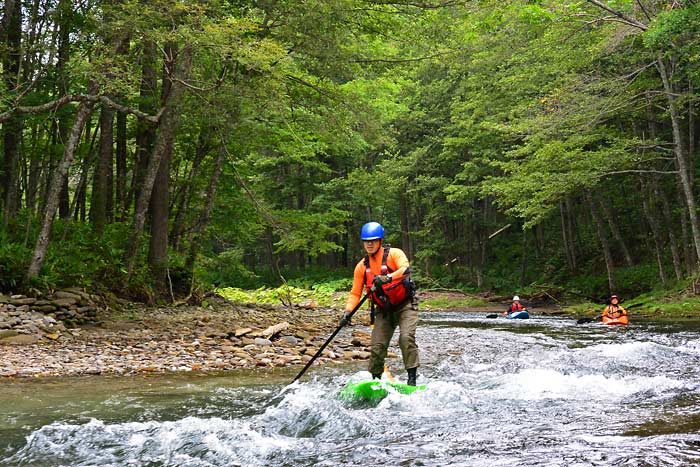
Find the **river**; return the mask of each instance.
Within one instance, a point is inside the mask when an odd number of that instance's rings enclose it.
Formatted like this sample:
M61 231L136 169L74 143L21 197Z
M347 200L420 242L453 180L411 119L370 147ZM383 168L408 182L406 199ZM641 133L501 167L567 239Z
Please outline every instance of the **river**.
M299 384L287 385L300 368L207 375L0 381L0 465L17 466L359 466L683 466L700 465L700 322L635 322L626 329L592 324L578 325L570 318L538 317L525 321L487 319L485 313L425 312L418 331L422 362L418 379L428 387L410 396L391 394L375 407L356 407L335 397L349 377L361 378L365 363L310 368ZM406 380L398 359L390 362L397 377Z

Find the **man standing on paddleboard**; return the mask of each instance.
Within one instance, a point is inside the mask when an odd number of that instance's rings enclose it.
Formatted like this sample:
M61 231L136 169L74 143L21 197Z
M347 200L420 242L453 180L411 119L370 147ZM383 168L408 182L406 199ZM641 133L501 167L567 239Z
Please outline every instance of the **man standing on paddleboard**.
M407 384L415 387L419 356L415 336L418 319L418 308L415 299L415 286L410 276L409 262L404 252L400 249L383 245L384 229L382 225L376 222L369 222L361 228L361 237L366 254L355 266L353 285L346 304L343 321L360 301L363 289L370 290L372 286L376 286L376 290L371 296L371 320L374 325L371 337L371 353L368 369L375 379L381 378L388 347L397 324L400 332L399 343L405 367L408 374Z

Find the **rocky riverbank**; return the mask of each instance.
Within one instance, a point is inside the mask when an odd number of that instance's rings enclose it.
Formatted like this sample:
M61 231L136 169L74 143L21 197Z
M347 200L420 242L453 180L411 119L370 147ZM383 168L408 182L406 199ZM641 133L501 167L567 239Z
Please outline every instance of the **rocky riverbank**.
M45 340L60 340L70 336L66 328L96 321L99 312L104 309L104 305L99 305L100 297L90 294L79 288L72 288L53 292L40 297L31 297L24 295L6 295L0 294L0 344L30 344Z
M54 319L48 332L43 335L54 334L49 338L0 339L0 377L31 377L97 375L122 375L184 371L223 371L243 368L292 366L306 363L335 328L340 314L337 309L316 307L285 307L270 305L238 305L213 297L207 308L188 306L168 308L122 310L118 313L102 310L97 323L75 327L64 327L60 321L47 315L35 316L36 319ZM318 364L356 360L366 360L369 356L370 337L366 313L362 314L348 331L341 333L317 360ZM18 336L36 336L27 332Z

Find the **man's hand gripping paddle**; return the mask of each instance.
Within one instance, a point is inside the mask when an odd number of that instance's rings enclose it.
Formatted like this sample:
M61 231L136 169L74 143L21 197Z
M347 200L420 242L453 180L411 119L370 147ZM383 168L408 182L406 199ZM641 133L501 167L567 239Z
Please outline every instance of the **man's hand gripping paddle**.
M292 382L294 382L301 378L301 377L313 363L321 354L323 351L330 343L344 326L349 323L351 318L368 298L376 289L376 285L371 287L369 291L364 296L351 312L347 313L341 321L339 325L335 330L319 349L313 357L309 360L301 371L297 375Z

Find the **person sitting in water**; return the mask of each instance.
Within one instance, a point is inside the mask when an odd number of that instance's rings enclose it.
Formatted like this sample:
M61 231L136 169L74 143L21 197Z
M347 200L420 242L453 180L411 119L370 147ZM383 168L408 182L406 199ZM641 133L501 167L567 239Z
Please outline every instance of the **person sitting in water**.
M604 318L616 319L628 315L625 309L619 305L619 299L618 295L612 294L609 300L609 304L604 308L602 316Z
M515 295L513 298L513 302L504 313L504 315L509 315L512 313L520 311L525 311L526 309L521 305L519 296Z

